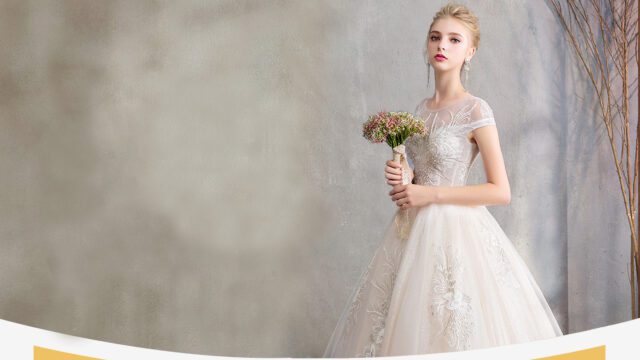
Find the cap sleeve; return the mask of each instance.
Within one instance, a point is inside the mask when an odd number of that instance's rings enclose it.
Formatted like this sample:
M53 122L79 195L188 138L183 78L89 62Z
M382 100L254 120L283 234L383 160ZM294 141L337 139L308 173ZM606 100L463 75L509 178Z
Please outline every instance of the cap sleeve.
M470 117L470 121L468 125L471 131L481 127L489 125L496 125L492 109L486 101L482 99L479 99L471 112Z

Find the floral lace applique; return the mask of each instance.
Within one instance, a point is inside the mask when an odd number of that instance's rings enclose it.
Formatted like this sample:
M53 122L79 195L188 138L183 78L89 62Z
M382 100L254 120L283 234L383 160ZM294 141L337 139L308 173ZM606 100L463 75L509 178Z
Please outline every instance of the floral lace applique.
M349 308L346 326L345 333L349 334L353 326L357 321L357 315L360 308L361 303L362 291L369 281L368 277L375 259L375 256L374 256L361 278L361 282L356 292L355 297Z
M450 127L444 126L434 128L424 136L417 135L412 137L408 140L407 154L412 158L417 183L425 185L437 185L443 179L451 181L449 174L456 164L466 165L461 154L463 150L458 137L456 137Z
M468 174L479 152L478 144L469 140L470 133L476 128L481 126L495 123L491 109L485 101L474 96L455 105L436 111L430 110L424 107L424 101L416 107L415 113L423 120L426 130L426 134L415 134L408 138L405 143L408 158L415 175L415 184L437 186L462 186L466 184Z
M464 350L470 347L470 339L474 329L472 313L471 298L463 290L462 282L464 269L460 257L458 249L449 244L446 250L439 244L436 249L436 260L435 271L432 280L432 289L433 293L431 306L432 314L439 319L441 327L439 335L445 334L449 347L458 350Z
M380 345L384 338L385 324L389 309L392 294L401 259L404 249L399 247L389 251L385 245L383 248L384 257L382 267L382 273L379 281L372 281L373 290L377 290L380 296L375 298L380 302L373 302L367 312L371 317L373 323L372 330L370 337L370 343L363 348L362 353L357 357L375 357Z
M512 270L511 265L506 255L504 248L500 243L499 239L495 233L494 233L484 225L482 227L482 234L481 236L485 243L492 257L490 265L497 277L498 281L501 285L508 286L514 288L519 288L520 284L515 277Z

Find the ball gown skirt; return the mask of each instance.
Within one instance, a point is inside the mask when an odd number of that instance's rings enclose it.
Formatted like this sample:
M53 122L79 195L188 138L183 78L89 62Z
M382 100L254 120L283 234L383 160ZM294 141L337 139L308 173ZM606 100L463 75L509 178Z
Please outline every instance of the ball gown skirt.
M323 357L368 357L410 355L467 350L533 341L563 335L561 330L543 294L527 266L498 223L485 206L466 206L450 204L430 204L425 206L396 211L372 259L359 278L331 336ZM410 232L404 241L398 234L396 216L409 216Z

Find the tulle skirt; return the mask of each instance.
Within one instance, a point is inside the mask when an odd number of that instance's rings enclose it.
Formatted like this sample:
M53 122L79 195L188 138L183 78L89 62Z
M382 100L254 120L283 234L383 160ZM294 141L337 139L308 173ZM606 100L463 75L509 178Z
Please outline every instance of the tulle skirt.
M410 222L410 232L404 241L399 237L394 217L387 227L386 233L369 264L362 272L330 338L323 357L369 357L411 355L466 350L526 342L555 337L563 334L544 296L527 266L498 223L485 206L465 206L450 204L431 204L395 212L397 216L408 215Z

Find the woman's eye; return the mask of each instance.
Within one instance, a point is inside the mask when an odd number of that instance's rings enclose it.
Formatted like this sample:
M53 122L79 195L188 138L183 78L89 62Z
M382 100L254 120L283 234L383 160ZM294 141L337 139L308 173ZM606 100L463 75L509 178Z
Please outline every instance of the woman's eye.
M435 41L439 39L439 37L437 36L432 36L431 35L430 40ZM453 38L452 41L455 41L457 43L462 42L459 39L455 38Z

